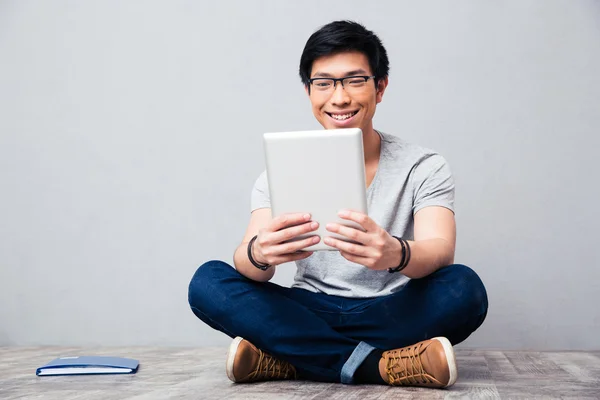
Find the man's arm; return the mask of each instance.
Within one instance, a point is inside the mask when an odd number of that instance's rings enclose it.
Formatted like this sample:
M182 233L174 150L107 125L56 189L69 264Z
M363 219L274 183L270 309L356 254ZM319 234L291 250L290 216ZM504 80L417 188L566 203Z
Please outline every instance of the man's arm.
M257 235L259 230L267 226L272 219L271 208L261 208L252 212L249 224L241 244L237 248L234 253L234 264L238 272L250 279L257 281L264 282L268 281L274 276L276 267L274 266L265 271L263 271L255 267L250 261L247 254L247 250L248 244L254 235Z
M456 227L454 213L450 210L444 207L436 206L430 206L421 209L414 215L414 241L408 241L411 248L411 258L409 264L402 270L402 274L415 279L424 277L436 271L442 267L452 264L454 261L456 237ZM401 256L401 244L398 252Z

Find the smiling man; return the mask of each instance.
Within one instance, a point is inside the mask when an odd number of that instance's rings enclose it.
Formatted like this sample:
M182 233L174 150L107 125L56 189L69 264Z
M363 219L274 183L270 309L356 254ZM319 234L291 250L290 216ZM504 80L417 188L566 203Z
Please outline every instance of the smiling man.
M454 182L447 161L438 153L374 129L372 119L388 85L388 57L380 39L360 24L348 21L336 21L322 27L308 39L300 60L300 74L315 117L325 129L359 127L363 132L369 215L342 209L339 217L357 222L364 230L328 223L325 229L351 239L353 243L314 235L291 243L287 240L316 230L319 226L306 214L290 214L272 218L265 171L257 180L251 196L252 213L246 233L234 256L235 269L221 261L208 261L195 272L189 287L189 303L194 314L208 325L234 338L226 360L226 373L233 382L251 382L279 379L301 379L330 382L448 387L457 380L457 368L452 346L463 341L482 324L487 313L487 296L483 284L475 272L467 266L455 264ZM291 289L270 283L278 264L296 261L297 272ZM321 240L340 251L299 252Z

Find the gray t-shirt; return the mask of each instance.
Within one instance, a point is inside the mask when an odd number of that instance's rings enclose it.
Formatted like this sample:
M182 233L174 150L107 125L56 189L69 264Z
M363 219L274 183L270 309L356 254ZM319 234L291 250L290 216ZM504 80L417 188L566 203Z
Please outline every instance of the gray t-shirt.
M408 240L414 240L414 213L427 206L442 206L454 212L454 182L451 171L445 159L434 151L406 142L395 136L379 132L382 140L379 163L376 174L367 190L368 215L379 225L392 235L402 237ZM395 292L410 280L401 273L390 274L387 270L375 271L345 259L336 251L316 251L311 257L296 262L297 268L293 286L311 291L346 297L361 298L384 296ZM255 181L251 197L251 211L261 208L270 208L270 200L266 170Z

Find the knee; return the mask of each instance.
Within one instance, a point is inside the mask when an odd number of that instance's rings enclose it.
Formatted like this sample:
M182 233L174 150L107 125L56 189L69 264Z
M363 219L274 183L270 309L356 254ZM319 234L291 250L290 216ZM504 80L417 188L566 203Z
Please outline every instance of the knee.
M223 261L217 260L212 260L203 264L197 269L192 278L190 285L199 282L221 278L229 272L236 270L231 266Z
M236 270L228 264L222 261L213 260L205 263L198 268L194 274L189 284L188 291L188 301L191 307L197 307L203 302L203 298L213 295L220 281L228 276L237 274Z
M442 269L453 284L450 287L450 292L453 296L462 298L468 308L473 312L480 315L484 318L487 313L488 305L488 301L487 292L481 279L475 271L466 265L460 264L454 264Z

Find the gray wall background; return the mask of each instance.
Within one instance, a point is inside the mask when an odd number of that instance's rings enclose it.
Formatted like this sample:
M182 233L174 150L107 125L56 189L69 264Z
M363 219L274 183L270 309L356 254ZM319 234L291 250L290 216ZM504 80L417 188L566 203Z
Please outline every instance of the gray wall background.
M264 167L261 134L268 131L318 128L297 74L298 59L310 33L333 19L355 19L380 34L391 59L390 85L374 121L377 128L439 151L449 160L457 181L458 261L474 267L487 285L491 305L486 323L462 346L513 349L600 349L599 181L598 155L600 126L600 2L596 1L290 1L96 1L13 1L0 1L0 345L224 345L229 339L198 322L187 306L187 285L195 269L210 258L230 261L248 223L250 188ZM287 285L292 282L293 265L280 269L274 281Z

